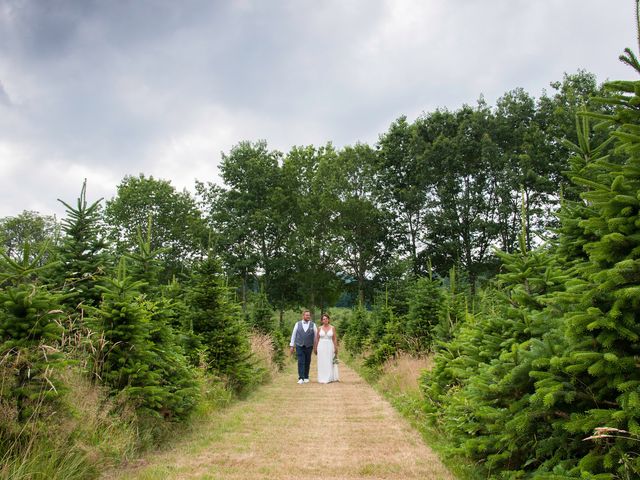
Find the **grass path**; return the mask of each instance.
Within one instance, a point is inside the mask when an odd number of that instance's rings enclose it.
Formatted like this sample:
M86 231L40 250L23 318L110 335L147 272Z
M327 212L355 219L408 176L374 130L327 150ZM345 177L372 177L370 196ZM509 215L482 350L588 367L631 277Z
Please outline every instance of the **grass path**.
M340 364L341 382L325 385L314 383L315 364L312 365L311 383L304 385L295 384L294 364L289 364L286 372L245 400L215 415L195 428L187 437L172 442L171 449L152 454L141 460L137 467L110 473L104 479L239 479L296 479L454 479L436 456L402 417L361 378L344 364Z

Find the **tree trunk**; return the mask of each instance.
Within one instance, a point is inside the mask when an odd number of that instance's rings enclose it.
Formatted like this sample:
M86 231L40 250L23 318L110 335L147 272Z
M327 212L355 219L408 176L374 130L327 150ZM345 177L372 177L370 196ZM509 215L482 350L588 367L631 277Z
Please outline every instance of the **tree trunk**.
M243 313L245 313L247 308L247 285L248 281L247 277L248 277L246 270L243 274L242 281L242 309Z
M315 290L314 288L311 292L310 299L310 304L308 307L310 311L311 315L311 319L315 321Z
M359 305L360 307L364 307L364 275L359 273L358 278L358 297Z

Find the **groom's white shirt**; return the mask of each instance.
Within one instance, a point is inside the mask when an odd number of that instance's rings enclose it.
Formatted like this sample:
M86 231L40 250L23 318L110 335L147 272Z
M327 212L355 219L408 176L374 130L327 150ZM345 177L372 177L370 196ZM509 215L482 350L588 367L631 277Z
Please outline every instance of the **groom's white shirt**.
M317 332L317 328L314 322L310 321L306 322L303 320L296 322L296 323L293 330L290 343L290 347L293 347L295 344L295 339L298 327L299 324L302 323L302 327L304 332L307 332L311 324L312 326L313 324L313 329L315 334Z

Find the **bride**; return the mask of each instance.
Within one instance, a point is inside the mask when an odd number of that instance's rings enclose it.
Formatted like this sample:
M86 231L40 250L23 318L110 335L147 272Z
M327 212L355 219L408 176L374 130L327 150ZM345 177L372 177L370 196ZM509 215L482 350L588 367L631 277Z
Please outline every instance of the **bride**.
M338 375L337 358L338 349L337 346L337 337L335 328L330 323L330 319L329 315L325 313L321 318L322 326L318 329L315 340L314 350L317 356L317 363L318 373L317 377L318 383L329 383L339 380Z

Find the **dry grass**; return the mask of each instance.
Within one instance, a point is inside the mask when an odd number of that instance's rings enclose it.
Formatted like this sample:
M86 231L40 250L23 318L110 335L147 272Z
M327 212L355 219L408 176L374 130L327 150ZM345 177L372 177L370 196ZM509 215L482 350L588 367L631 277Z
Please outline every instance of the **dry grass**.
M382 373L378 381L379 387L384 391L411 393L419 391L419 381L423 371L433 369L433 356L415 356L407 354L401 354L395 358L387 360L382 369Z
M139 434L132 411L129 415L120 407L118 415L111 414L116 406L109 398L105 389L92 384L80 370L73 365L54 373L51 378L66 386L56 402L41 401L36 407L32 418L25 422L18 422L15 408L0 401L0 430L9 435L3 441L7 450L0 452L0 478L31 478L35 479L50 478L95 478L95 471L105 466L112 466L133 455L139 441Z
M72 414L60 423L59 439L74 436L76 447L84 451L95 461L108 464L116 464L133 456L139 442L135 413L132 407L125 404L117 404L115 399L109 396L107 389L91 383L82 373L75 369L67 369L64 374L64 383L69 387L66 396L66 401L73 409ZM114 410L118 410L118 415L114 414Z
M294 363L290 362L285 373L247 399L216 413L171 450L150 455L136 468L108 474L105 478L134 479L280 479L449 479L454 478L406 421L362 379L341 363L341 382L324 385L314 382L315 365L312 365L312 383L304 385L295 384Z
M273 356L274 352L271 337L268 335L253 331L250 336L250 346L253 354L267 369L271 377L275 376L279 370L277 365L273 362Z

